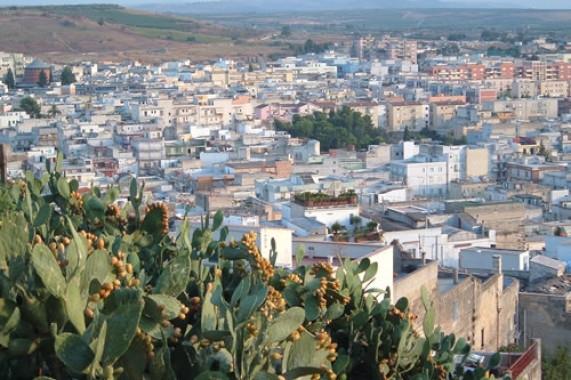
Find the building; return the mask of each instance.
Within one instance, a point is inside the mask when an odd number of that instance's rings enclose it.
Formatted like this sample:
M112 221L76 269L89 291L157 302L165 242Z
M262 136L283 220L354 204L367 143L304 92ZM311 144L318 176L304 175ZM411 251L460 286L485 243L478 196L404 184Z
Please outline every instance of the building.
M530 254L528 250L522 250L502 249L482 247L475 247L460 250L459 267L467 270L471 272L479 273L483 272L488 273L497 270L495 267L497 259L501 260L501 264L504 271L528 271L530 263Z
M465 106L465 102L459 101L440 101L430 103L430 123L431 127L436 128L442 127L456 116L456 110L458 107Z
M418 131L429 126L430 121L429 114L429 105L411 102L407 103L405 102L387 103L387 118L386 127L389 132L403 131L407 128L412 131Z
M387 50L387 59L408 61L413 64L417 64L418 60L418 53L417 40L412 40L403 39L389 43Z
M500 100L485 102L483 104L483 109L488 110L496 114L506 114L511 115L512 119L521 120L528 120L541 117L546 118L556 118L558 115L558 103L557 99L543 98L538 99L522 99Z
M376 265L378 270L373 280L368 287L372 289L379 289L383 290L390 289L391 293L393 289L393 245L385 245L381 246L368 244L350 243L342 243L326 241L317 241L306 238L294 237L292 245L292 256L296 257L295 254L300 247L305 250L305 255L301 265L311 265L317 262L324 261L330 262L335 267L341 266L339 259L343 260L347 258L353 261L359 261L368 259L372 265Z
M555 277L543 279L533 282L519 293L519 324L523 333L522 342L525 346L530 343L532 338L541 338L543 349L545 357L553 355L557 346L568 346L571 341L571 315L570 311L571 299L571 276L562 275Z
M24 72L23 84L33 85L37 84L40 78L42 71L46 76L48 84L51 80L52 75L51 72L51 65L50 65L38 58L31 63L25 67Z
M422 155L418 155L407 160L391 161L389 165L392 180L400 181L404 185L410 187L415 195L434 197L442 197L446 195L448 190L448 165L446 161L438 160L428 156Z
M421 321L425 313L422 301L420 287L425 286L428 292L429 299L436 311L435 325L439 325L446 333L453 333L458 338L464 338L474 348L479 350L496 351L503 346L507 346L515 342L514 334L517 330L517 310L519 282L515 279L504 276L501 271L487 276L474 276L466 274L460 274L456 271L448 272L439 271L437 262L431 261L406 259L395 265L396 277L393 282L395 299L407 296L412 313L419 316Z

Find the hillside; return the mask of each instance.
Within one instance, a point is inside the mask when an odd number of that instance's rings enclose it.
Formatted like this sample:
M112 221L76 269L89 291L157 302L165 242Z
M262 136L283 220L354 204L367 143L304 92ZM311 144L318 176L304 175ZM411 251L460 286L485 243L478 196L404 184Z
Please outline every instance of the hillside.
M270 48L259 42L259 36L251 31L227 28L197 21L187 17L162 15L154 13L129 9L113 5L87 5L85 6L11 7L0 9L0 46L3 51L21 52L28 55L41 56L54 62L62 62L72 60L87 59L142 59L148 61L187 57L199 60L218 57L223 50L225 56L252 56L274 52L276 48Z

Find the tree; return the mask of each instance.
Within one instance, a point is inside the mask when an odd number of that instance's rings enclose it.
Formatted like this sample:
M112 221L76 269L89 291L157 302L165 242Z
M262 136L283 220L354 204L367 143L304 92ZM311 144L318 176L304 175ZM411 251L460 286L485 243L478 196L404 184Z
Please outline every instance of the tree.
M8 87L8 89L14 89L15 87L15 80L14 75L11 68L8 68L8 70L4 77L3 81Z
M343 228L343 227L337 220L331 227L331 229L336 236Z
M105 21L103 17L102 17L98 19L98 24L99 26L103 26L105 23Z
M412 138L410 130L408 126L405 126L403 137L403 140L406 141L410 141Z
M378 223L375 221L372 220L367 223L367 227L369 231L375 231L377 229Z
M332 111L328 113L316 112L310 115L293 115L291 123L282 122L276 119L274 125L276 130L283 130L289 133L294 137L310 138L319 140L323 151L354 145L358 149L364 149L373 144L378 144L385 141L386 132L382 129L374 126L371 119L368 115L363 116L360 112L355 111L345 105L340 111Z
M55 106L57 105L52 105L49 111L47 112L48 116L55 117L57 115L61 114L61 111Z
M68 85L76 82L76 79L70 67L66 66L63 70L61 74L61 79L62 85Z
M353 216L352 219L352 224L354 224L356 230L360 226L362 222L362 218L358 216Z
M558 346L552 359L544 359L542 365L542 374L543 380L548 380L569 379L571 376L571 358L566 347Z
M42 88L46 87L48 84L49 79L48 79L47 75L44 70L42 70L39 75L39 79L37 83L38 86Z
M24 98L20 101L20 108L33 118L38 118L40 117L41 107L35 99L29 96Z
M284 25L281 30L281 36L284 37L290 37L292 34L291 27L288 25Z

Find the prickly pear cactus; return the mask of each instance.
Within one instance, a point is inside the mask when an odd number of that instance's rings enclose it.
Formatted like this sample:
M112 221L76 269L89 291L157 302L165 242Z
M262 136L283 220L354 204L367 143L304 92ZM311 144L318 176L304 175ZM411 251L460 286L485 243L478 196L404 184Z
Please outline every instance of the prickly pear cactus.
M255 232L247 234L239 241L227 241L228 231L222 224L222 214L204 218L201 226L193 229L183 222L176 239L169 235L169 209L162 203L143 204L143 185L133 179L128 190L130 204L121 208L116 202L121 190L113 187L80 192L78 181L68 181L61 173L62 157L58 156L54 171L47 162L47 174L38 180L29 172L25 178L8 185L6 190L8 207L0 216L0 379L229 379L258 380L362 378L385 379L452 379L462 374L466 380L486 377L486 369L463 374L462 366L454 367L453 354L467 355L470 349L466 342L444 334L434 324L434 310L423 291L426 316L421 324L410 314L407 299L401 299L393 307L380 289L366 289L366 285L376 274L377 266L366 259L358 263L343 259L338 269L325 262L308 267L301 266L303 251L298 251L295 271L274 267L277 255L275 241L269 258L261 256ZM213 237L218 229L219 241Z

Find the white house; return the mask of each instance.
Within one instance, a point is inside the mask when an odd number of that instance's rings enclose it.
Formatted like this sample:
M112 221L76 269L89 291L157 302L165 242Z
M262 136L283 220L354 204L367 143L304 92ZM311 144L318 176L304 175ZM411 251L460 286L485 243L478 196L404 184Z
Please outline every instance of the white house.
M379 246L379 245L317 241L309 239L299 238L294 238L292 246L292 256L295 257L298 247L303 247L305 251L305 256L302 265L310 265L318 262L327 261L337 268L340 264L339 259L343 260L348 257L353 261L359 261L368 258L371 263L377 263L377 272L372 281L367 288L372 289L379 289L384 290L389 287L392 295L393 285L393 246L389 245Z
M461 249L460 254L459 265L461 269L465 269L479 271L494 271L494 256L499 256L501 259L502 269L508 271L528 271L529 267L530 255L528 250L515 250L480 247L472 247L474 248Z
M240 242L243 236L253 230L257 235L257 239L256 244L263 258L269 259L272 247L271 243L273 238L275 240L277 253L276 266L288 268L292 266L292 229L282 227L251 225L235 225L223 223L228 229L227 241L235 240ZM220 239L220 228L214 234L214 239ZM195 228L200 226L200 222L191 222ZM195 229L190 230L190 236L191 238Z

